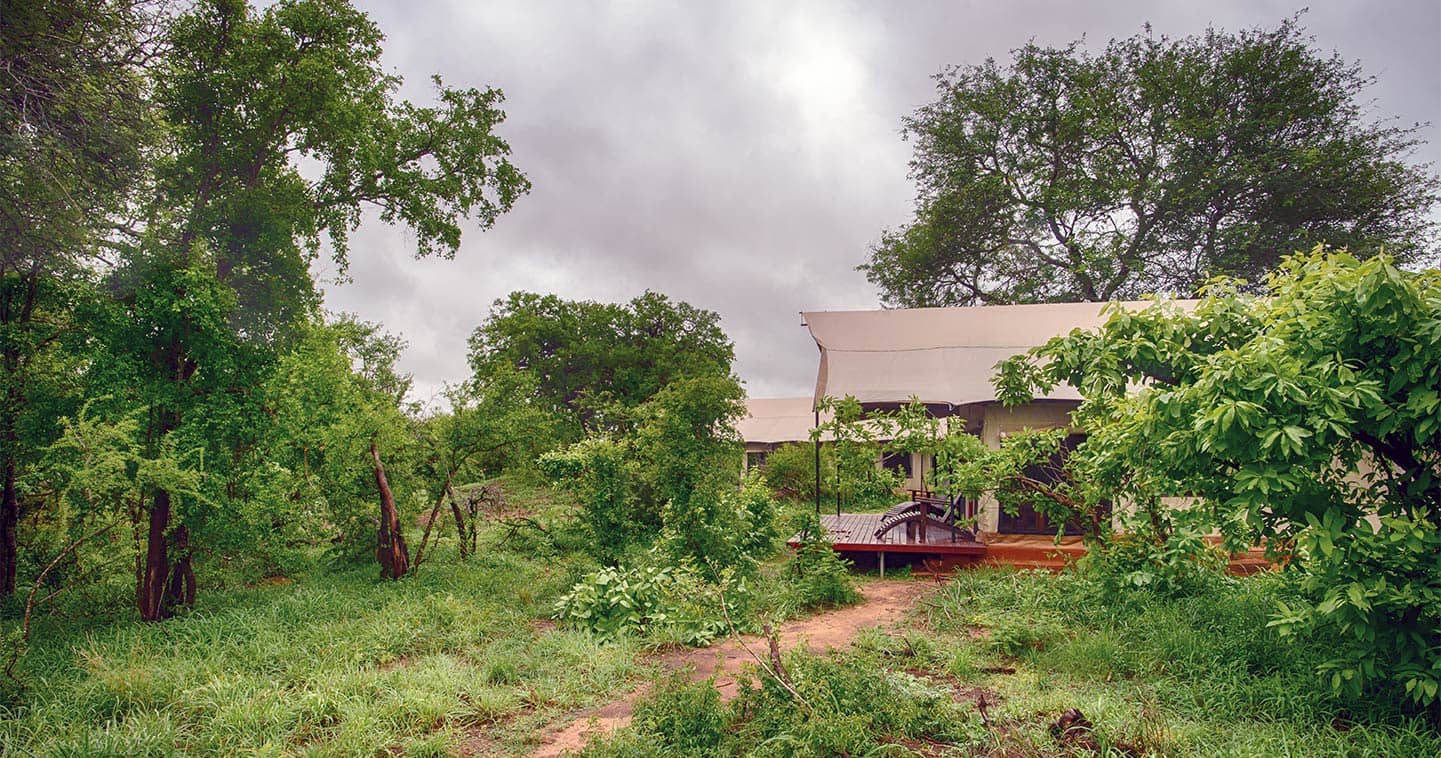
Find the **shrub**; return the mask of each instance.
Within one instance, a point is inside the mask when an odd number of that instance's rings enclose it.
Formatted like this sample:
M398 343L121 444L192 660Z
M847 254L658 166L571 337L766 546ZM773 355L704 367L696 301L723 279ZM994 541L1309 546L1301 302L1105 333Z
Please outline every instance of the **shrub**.
M707 578L713 581L719 580L722 571L729 569L742 576L751 575L758 561L773 550L777 534L775 505L759 475L751 474L739 489L727 488L713 496L693 496L683 502L671 501L664 509L661 548L675 560L698 564Z
M849 571L849 564L834 551L818 521L812 515L807 526L803 528L801 544L794 558L789 565L789 572L792 578L791 592L796 606L801 609L809 609L844 606L857 602L862 598Z
M726 626L720 612L720 595L715 586L707 583L689 566L648 566L634 568L608 567L589 573L556 602L554 617L565 625L588 631L608 640L626 635L661 636L690 645L707 644L725 631Z
M1000 364L999 398L1010 405L1068 383L1085 398L1074 417L1091 434L1078 453L1096 485L1113 491L1112 500L1140 502L1184 492L1210 511L1233 543L1294 540L1300 545L1294 565L1312 575L1310 597L1281 608L1274 625L1283 632L1329 634L1333 656L1318 669L1338 695L1406 698L1441 722L1441 574L1436 558L1441 545L1441 396L1441 271L1400 271L1385 254L1363 260L1319 245L1311 253L1290 256L1264 281L1260 296L1244 293L1236 282L1214 281L1199 304L1186 309L1161 301L1138 311L1111 305L1105 325L1090 332L1077 331Z
M875 657L862 653L823 656L797 650L784 657L788 678L805 703L801 702L771 677L761 677L758 683L743 682L732 712L737 744L745 745L747 756L813 756L885 754L900 747L899 742L920 739L965 744L980 735L975 712L956 703L947 689L904 672L890 671Z
M548 453L539 459L540 470L554 481L565 483L580 501L583 521L589 538L587 548L599 560L613 562L619 559L627 546L658 526L658 518L637 502L626 461L626 449L622 444L605 438L590 438L558 451Z
M1193 510L1166 511L1158 505L1155 512L1147 511L1142 518L1130 518L1127 531L1114 535L1108 540L1093 544L1087 555L1081 559L1081 567L1100 583L1103 601L1114 601L1129 591L1139 589L1170 597L1192 596L1212 591L1226 581L1227 555L1222 548L1207 541L1209 515Z
M816 496L815 453L813 444L797 442L782 444L769 454L762 469L766 483L778 497L804 502L813 502ZM821 499L827 502L833 502L835 497L834 477L821 476ZM821 452L821 472L831 472L835 471L834 450L829 446L823 446Z
M634 710L634 722L642 730L659 736L668 749L667 754L708 756L723 752L729 737L727 729L727 710L722 704L713 678L702 681L691 681L687 671L678 671L671 674L647 697L637 703Z

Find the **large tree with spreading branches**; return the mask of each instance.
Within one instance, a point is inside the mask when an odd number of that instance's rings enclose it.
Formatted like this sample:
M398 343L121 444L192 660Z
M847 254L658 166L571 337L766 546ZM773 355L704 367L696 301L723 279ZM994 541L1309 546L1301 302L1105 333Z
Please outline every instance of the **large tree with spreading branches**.
M904 133L916 146L910 169L918 191L913 222L885 233L862 268L889 305L907 307L1062 301L1102 301L1153 292L1191 293L1210 276L1226 275L1257 283L1285 254L1324 242L1364 257L1384 249L1403 265L1433 263L1439 251L1433 215L1439 181L1429 168L1406 161L1420 128L1370 118L1365 93L1372 81L1357 64L1319 52L1294 17L1277 27L1172 39L1147 33L1111 42L1094 54L1078 42L1057 49L1028 43L1010 61L951 67L937 76L937 99L904 121Z

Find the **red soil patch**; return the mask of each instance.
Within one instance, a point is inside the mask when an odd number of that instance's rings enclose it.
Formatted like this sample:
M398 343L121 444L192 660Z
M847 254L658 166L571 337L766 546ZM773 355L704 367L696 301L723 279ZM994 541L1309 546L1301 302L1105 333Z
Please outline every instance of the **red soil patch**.
M864 600L856 605L826 612L784 624L777 634L780 647L787 650L803 645L814 650L845 647L861 630L896 622L933 585L919 582L882 580L868 583L860 587ZM764 658L767 654L767 643L763 638L748 636L739 640L727 639L708 648L675 650L664 653L657 660L666 671L691 668L693 680L699 681L716 675L716 686L725 701L737 694L737 677L746 663L755 661L740 643ZM582 748L591 736L609 733L630 723L634 704L646 689L640 688L609 704L575 714L569 723L548 735L544 742L530 754L535 758L553 758ZM463 749L464 755L478 755L471 751L469 742Z

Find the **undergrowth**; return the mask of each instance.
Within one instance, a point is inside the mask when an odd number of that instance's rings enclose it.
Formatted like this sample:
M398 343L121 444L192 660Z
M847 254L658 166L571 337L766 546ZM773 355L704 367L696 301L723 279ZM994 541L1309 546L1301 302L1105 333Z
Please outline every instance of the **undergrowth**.
M1266 625L1275 606L1300 591L1281 574L1215 581L1202 595L1172 596L1138 590L1113 595L1115 586L1090 574L980 570L960 573L923 601L902 629L863 632L848 651L827 653L793 652L784 657L788 688L754 668L734 702L722 703L712 684L673 677L637 707L633 725L588 746L586 756L658 755L811 756L834 755L1154 755L1233 756L1322 755L1428 756L1441 754L1441 736L1424 719L1407 713L1404 702L1380 699L1339 699L1314 676L1315 663L1328 654L1323 640L1283 638ZM1086 726L1067 732L1055 725L1070 708L1080 712Z
M447 755L471 732L484 732L501 744L518 745L557 715L607 697L643 670L637 663L638 645L623 639L607 644L590 635L540 624L557 597L589 564L552 556L542 560L495 544L467 562L440 553L416 575L394 582L379 581L373 566L342 568L322 562L295 576L208 594L198 610L156 625L115 618L90 619L64 614L42 619L18 675L26 686L21 706L0 713L0 755L90 755L277 754L368 755L383 752Z

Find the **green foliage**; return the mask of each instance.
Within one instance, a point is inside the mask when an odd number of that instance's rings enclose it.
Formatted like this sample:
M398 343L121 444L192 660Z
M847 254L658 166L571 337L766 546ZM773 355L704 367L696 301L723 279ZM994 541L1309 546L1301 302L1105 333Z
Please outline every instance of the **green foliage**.
M698 498L715 498L723 491L735 488L743 445L733 424L744 414L743 391L737 379L727 375L678 379L668 384L636 409L634 433L629 439L636 460L640 497L683 513Z
M940 744L968 743L980 736L975 710L954 700L944 686L885 666L880 655L862 652L824 656L798 651L785 657L785 669L804 703L769 677L754 671L741 681L740 694L728 709L722 705L712 681L688 682L681 674L670 678L636 704L634 721L627 729L589 744L582 755L600 758L641 753L692 756L805 756L906 754L903 746L920 740Z
M835 552L818 520L812 516L802 528L800 545L793 559L787 566L787 579L788 599L797 609L810 610L850 605L860 601L861 596L849 571L850 564Z
M554 614L563 624L595 634L605 641L631 635L672 638L689 645L707 644L725 631L725 623L720 613L721 597L714 585L707 584L696 571L686 566L659 566L651 564L633 568L605 567L586 575L556 602Z
M148 28L160 8L140 2L101 3L43 0L36 2L6 2L0 13L0 187L0 313L0 512L0 601L12 596L18 579L35 576L19 564L37 560L25 547L31 497L18 489L45 447L56 439L55 418L74 413L83 401L84 370L92 349L88 326L75 310L100 296L94 286L94 272L107 239L113 239L132 207L133 192L145 180L145 157L157 137L146 81L133 62L156 51Z
M1118 502L1155 503L1161 496L1190 495L1235 549L1261 538L1278 547L1297 540L1294 565L1310 576L1311 601L1281 609L1280 629L1330 635L1335 656L1320 668L1341 692L1373 691L1428 707L1441 701L1441 620L1434 534L1441 526L1441 324L1441 273L1404 273L1383 256L1361 261L1347 253L1321 250L1291 257L1269 278L1265 297L1240 295L1226 282L1218 282L1191 312L1160 301L1138 313L1115 307L1101 330L1062 337L1002 367L1009 400L1023 399L1026 391L1066 381L1086 397L1076 417L1092 434L1078 452L1098 487L1107 488Z
M816 466L814 443L795 442L782 444L768 454L765 463L761 468L766 483L778 496L803 503L814 503L816 496ZM822 445L820 467L822 474L820 479L821 501L829 503L835 502L834 478L825 473L835 471L834 449L828 445Z
M785 667L794 686L809 707L798 702L793 695L769 677L762 677L756 682L745 682L733 707L734 744L745 748L736 752L756 756L816 756L882 754L896 750L906 741L922 739L945 743L969 741L978 720L974 708L957 702L945 688L911 674L886 668L876 657L860 652L824 656L795 651L785 657Z
M719 315L650 291L623 305L564 300L556 296L514 291L507 299L496 301L488 318L470 337L470 364L478 379L512 367L528 373L535 383L534 400L561 421L565 440L575 441L586 434L624 433L632 424L628 412L653 397L672 381L685 378L729 376L734 347L719 326Z
M530 469L538 456L554 447L557 433L556 420L531 400L533 389L530 377L520 371L499 371L481 380L466 382L448 391L449 411L427 420L431 454L441 460L432 460L432 479L441 480L446 472L452 472L452 480L473 481L498 476L502 471Z
M410 379L396 373L393 366L404 343L373 325L343 315L328 324L313 324L306 328L295 348L280 357L263 391L263 402L275 419L265 446L273 465L264 514L288 526L281 536L313 542L326 535L327 526L335 531L334 554L350 561L373 555L378 496L368 447L376 440L396 490L398 504L409 503L414 484L411 428L400 404Z
M1219 583L1226 581L1228 555L1224 549L1206 539L1212 529L1210 514L1203 509L1171 508L1158 504L1153 504L1141 512L1125 516L1122 532L1102 542L1094 543L1080 562L1106 588L1105 596L1112 601L1133 589L1144 589L1165 596L1196 595L1214 591Z
M155 72L157 103L173 137L156 163L159 200L155 220L172 221L171 208L185 208L167 231L181 239L206 238L219 253L220 273L246 303L239 322L254 338L263 339L285 329L315 299L305 261L318 252L324 235L337 263L344 265L349 233L359 225L363 205L379 207L382 221L412 228L419 254L453 255L459 244L461 222L469 217L485 229L530 186L507 159L509 148L492 130L504 119L498 90L448 89L435 79L438 105L424 108L395 98L402 81L380 65L382 33L364 13L343 2L288 0L257 11L240 2L204 2L167 24L167 49ZM301 174L298 159L304 159L315 169Z
M743 413L742 390L734 377L693 377L675 380L633 411L633 431L614 439L590 438L540 458L541 469L555 481L566 483L582 503L583 518L600 560L618 561L629 545L647 546L664 531L666 548L679 560L693 560L714 580L722 569L748 563L750 551L769 546L772 515L769 497L755 488L736 493L741 444L732 424Z
M591 438L542 456L539 460L540 469L554 481L562 483L579 498L582 510L582 523L586 526L587 546L599 560L613 562L620 560L627 547L655 530L659 521L658 514L647 514L637 505L626 460L626 449L620 444L609 439Z
M823 486L828 484L834 488L839 506L857 509L883 508L895 504L897 490L903 481L899 473L888 470L879 465L883 441L886 437L884 429L871 421L874 414L867 413L853 397L837 398L821 398L818 408L823 414L829 412L832 418L813 431L813 435L829 435L834 469L821 471Z
M1064 631L1057 620L1050 616L1024 616L1008 615L995 619L993 624L987 626L986 649L994 653L1007 656L1016 657L1045 650L1064 638Z
M1273 29L1219 31L1178 39L1146 33L1110 42L1093 55L1078 42L1054 49L1031 43L1013 52L1012 61L950 67L937 76L937 99L905 120L905 135L916 145L911 167L919 189L912 224L884 234L862 269L893 306L1121 300L1149 292L1194 292L1209 276L1230 275L1258 283L1285 253L1324 242L1372 255L1382 246L1404 261L1424 264L1435 259L1438 244L1431 215L1441 184L1429 169L1406 162L1419 128L1368 120L1363 92L1372 81L1355 65L1317 50L1294 18Z
M1407 516L1384 517L1376 530L1365 524L1348 532L1337 519L1316 522L1300 536L1299 551L1306 571L1301 584L1310 603L1278 603L1279 613L1270 623L1285 634L1293 635L1312 628L1335 639L1332 657L1317 666L1335 692L1358 698L1378 680L1398 683L1406 699L1419 705L1441 703L1441 588L1441 535L1435 522Z
M728 742L726 710L722 704L713 679L699 682L689 681L688 671L674 672L663 680L649 696L637 702L634 711L634 721L638 730L658 736L662 744L673 754L701 756L714 755Z
M775 504L758 476L750 476L739 489L727 488L708 496L691 498L683 506L672 500L664 510L660 546L676 562L691 562L701 566L704 574L713 581L720 579L721 572L729 569L743 576L752 574L758 561L772 553L777 535Z

